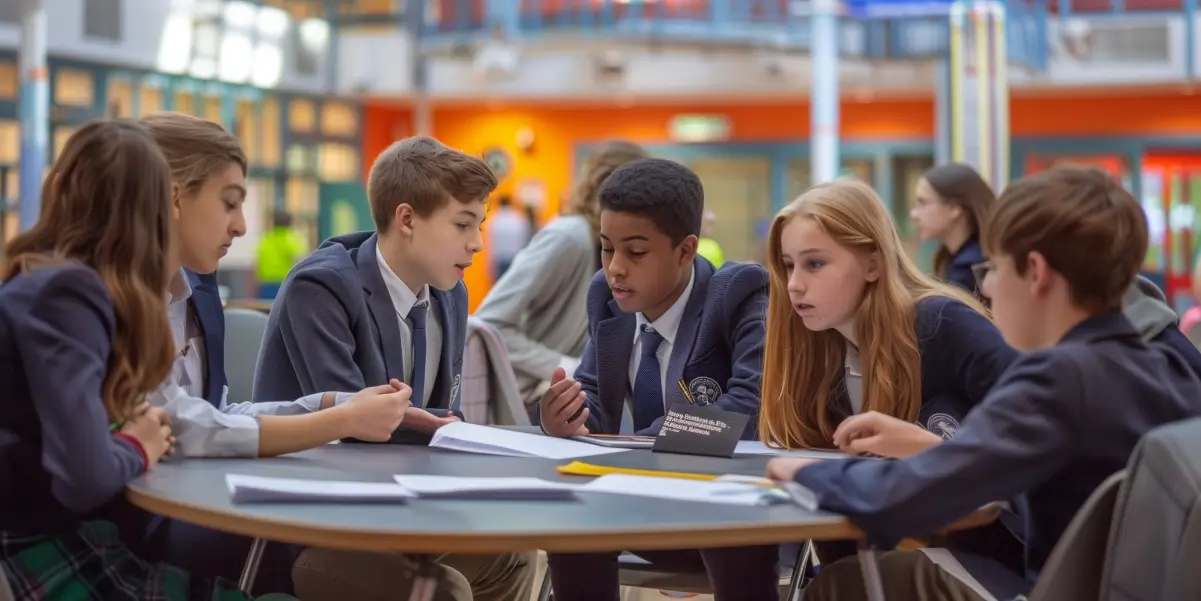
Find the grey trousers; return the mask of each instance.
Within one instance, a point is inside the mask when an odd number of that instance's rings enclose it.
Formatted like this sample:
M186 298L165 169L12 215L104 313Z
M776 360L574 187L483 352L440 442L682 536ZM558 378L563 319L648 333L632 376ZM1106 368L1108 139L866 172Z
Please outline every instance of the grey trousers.
M407 601L417 572L416 563L400 554L347 551L309 548L302 553L292 570L296 596L302 601ZM450 554L438 558L436 575L438 583L434 601L527 601L531 598L537 564L537 553L532 551L528 553L493 555Z

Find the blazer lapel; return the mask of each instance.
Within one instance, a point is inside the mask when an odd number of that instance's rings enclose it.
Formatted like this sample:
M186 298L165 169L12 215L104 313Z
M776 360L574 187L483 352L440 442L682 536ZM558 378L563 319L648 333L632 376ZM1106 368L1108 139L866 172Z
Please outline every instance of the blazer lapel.
M367 297L367 305L377 330L380 348L388 379L394 378L404 382L404 348L402 344L399 319L395 307L386 287L377 258L377 235L372 235L357 251L356 263ZM386 382L367 382L367 386L383 384Z
M200 277L190 271L185 271L193 294L190 301L203 337L205 348L205 384L204 391L205 399L215 406L220 405L224 383L224 342L222 328L223 316L219 313L222 309L219 293L215 288L202 281Z
M668 406L687 401L677 383L684 377L684 370L692 354L701 322L707 294L707 289L713 268L706 269L705 265L694 261L694 282L672 345L672 351L668 366L665 396L668 401Z
M607 412L620 423L622 410L629 386L628 371L636 323L636 315L623 313L614 300L609 300L609 307L614 316L599 323L597 339L593 341L597 347L597 382L600 399ZM603 423L608 424L607 418Z

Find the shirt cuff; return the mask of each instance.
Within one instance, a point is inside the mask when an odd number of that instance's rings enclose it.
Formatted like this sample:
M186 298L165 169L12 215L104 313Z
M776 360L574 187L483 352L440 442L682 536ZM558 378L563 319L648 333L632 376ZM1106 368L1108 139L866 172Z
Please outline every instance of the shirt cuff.
M334 406L338 406L347 402L354 398L357 393L338 392L335 397Z
M572 378L576 369L580 365L581 359L564 355L560 358L558 366L564 369L568 378Z

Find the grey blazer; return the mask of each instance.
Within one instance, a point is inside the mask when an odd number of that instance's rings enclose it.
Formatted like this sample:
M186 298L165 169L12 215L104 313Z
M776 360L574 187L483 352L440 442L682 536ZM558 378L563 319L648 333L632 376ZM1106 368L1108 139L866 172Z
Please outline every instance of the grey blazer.
M563 357L580 358L588 338L587 298L589 285L596 270L596 250L587 219L577 215L566 215L553 220L535 235L527 246L515 258L510 267L496 283L474 314L499 332L506 345L522 396L529 402L542 382L549 379Z

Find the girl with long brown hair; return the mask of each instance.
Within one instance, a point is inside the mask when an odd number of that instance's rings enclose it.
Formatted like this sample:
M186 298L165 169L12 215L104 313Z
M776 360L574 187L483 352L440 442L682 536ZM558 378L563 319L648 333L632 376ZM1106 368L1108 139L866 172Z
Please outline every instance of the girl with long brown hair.
M144 399L168 374L176 356L163 301L171 275L179 266L172 239L171 186L166 161L146 131L135 123L123 121L91 122L71 137L42 187L42 217L32 229L11 241L5 250L0 291L0 387L5 390L0 417L0 446L4 460L0 473L0 565L17 601L70 598L91 601L214 599L246 599L231 583L191 584L187 572L142 560L128 550L123 541L140 537L140 524L121 520L110 510L126 485L173 450L170 421L162 409L149 407Z
M938 243L933 265L935 277L974 293L979 287L971 268L984 260L979 241L986 235L987 220L997 198L994 191L975 169L965 164L949 163L930 168L917 182L915 191L916 201L909 214L920 238Z

